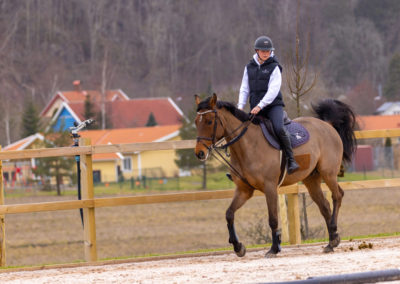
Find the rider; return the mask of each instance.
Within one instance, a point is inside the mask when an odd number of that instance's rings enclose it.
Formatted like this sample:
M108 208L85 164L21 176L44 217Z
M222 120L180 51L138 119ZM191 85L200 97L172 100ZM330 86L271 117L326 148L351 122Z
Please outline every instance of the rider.
M250 103L251 114L260 115L269 119L272 123L275 132L286 155L288 163L287 168L289 175L299 168L294 158L289 134L284 126L283 120L284 116L284 102L280 91L282 79L281 74L282 68L274 54L274 48L271 39L266 36L259 36L254 43L255 53L250 61L245 67L239 95L238 108L243 110L248 98Z

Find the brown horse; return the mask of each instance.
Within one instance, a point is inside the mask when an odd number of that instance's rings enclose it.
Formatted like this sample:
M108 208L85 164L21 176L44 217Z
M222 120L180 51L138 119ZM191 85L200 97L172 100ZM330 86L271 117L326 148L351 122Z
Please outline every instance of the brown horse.
M280 164L280 152L271 146L265 139L259 126L259 121L257 117L249 123L250 115L236 108L232 103L218 101L215 94L202 102L196 94L195 99L197 106L197 115L195 121L198 136L195 151L196 156L201 160L206 160L215 146L216 142L224 138L229 145L230 154L231 172L236 189L232 202L226 212L226 217L229 234L229 240L238 256L244 256L246 251L244 245L240 243L234 228L234 214L253 194L255 189L262 191L265 195L268 209L269 223L272 233L272 246L265 256L272 257L281 251L280 229L278 231L278 216L277 191L279 178L281 173ZM303 125L308 131L311 137L308 142L294 149L294 156L306 155L310 158L309 166L286 176L281 185L288 185L303 181L312 199L317 205L325 220L329 234L329 244L324 248L324 252L330 252L340 244L340 238L337 232L337 220L339 211L344 193L337 181L337 176L340 170L342 162L350 162L356 145L354 133L355 116L349 106L336 100L329 99L321 102L313 107L319 118L307 117L301 117L293 120ZM321 180L324 180L332 194L333 206L332 210L321 189ZM241 135L237 134L245 122L248 127L246 133ZM236 135L235 139L232 135Z

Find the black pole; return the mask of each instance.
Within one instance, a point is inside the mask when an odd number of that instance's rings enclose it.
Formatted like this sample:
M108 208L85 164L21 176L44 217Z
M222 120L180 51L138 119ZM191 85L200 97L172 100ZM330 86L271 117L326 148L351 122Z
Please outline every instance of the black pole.
M71 134L74 141L74 143L72 147L79 147L79 141L80 135L77 133L94 122L93 118L92 120L91 118L80 123L74 122L74 126L73 127L69 127L69 130ZM80 155L75 155L75 158L77 166L77 182L78 196L78 200L82 200L81 191L81 176L80 159ZM80 208L80 213L82 225L84 228L83 210L84 209Z
M80 155L76 155L75 157L77 168L77 178L78 200L80 200L82 199L81 192L81 176L80 159ZM79 137L81 137L77 134L73 134L74 143L73 147L79 147ZM81 219L82 225L84 228L83 210L81 207L80 210L79 208Z

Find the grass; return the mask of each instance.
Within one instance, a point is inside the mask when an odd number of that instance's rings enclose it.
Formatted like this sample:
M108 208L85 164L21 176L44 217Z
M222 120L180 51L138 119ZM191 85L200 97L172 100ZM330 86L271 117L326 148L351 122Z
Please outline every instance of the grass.
M225 216L225 211L229 205L231 199L201 201L98 208L96 212L96 226L98 255L99 259L123 259L135 257L172 255L186 253L206 252L222 250L229 250ZM37 265L47 263L70 263L84 260L82 228L78 209L62 211L6 215L6 242L7 266L16 266ZM346 192L339 215L339 229L342 239L396 235L400 227L398 199L400 201L400 189L388 189L353 191ZM258 220L267 224L268 220L265 198L261 196L254 196L235 215L236 227L240 240L249 248L267 247L267 244L258 245L256 240L246 234ZM54 192L32 195L6 195L6 204L46 202L76 198L76 191L72 191L56 197ZM306 243L326 241L324 221L316 205L312 204L308 209L310 230L316 232ZM141 194L167 192L172 191L164 188L135 189L131 190L128 186L120 188L117 184L107 186L96 186L96 195ZM224 172L209 175L212 187L232 188L225 176ZM193 179L189 177L181 179L182 184L193 184L192 190L199 190L200 178ZM182 187L178 190L189 190Z
M118 183L100 183L94 185L95 196L107 196L141 194L165 193L173 191L187 191L202 190L202 175L194 175L186 177L164 179L158 178L146 180L146 186L144 186L143 181L139 186L129 180ZM207 173L207 190L214 190L231 189L235 187L234 183L225 176L226 172ZM376 171L374 172L363 173L357 172L346 172L344 178L338 178L339 181L371 180L388 178L388 174L381 171ZM56 195L56 191L45 191L30 189L14 189L12 190L6 190L6 196L9 198L16 198L30 196L52 196ZM74 197L77 195L77 186L75 186L62 190L62 195Z
M190 176L186 177L162 179L162 178L147 179L145 187L143 183L139 186L129 180L118 183L100 183L94 185L95 196L120 195L145 194L154 193L166 193L168 192L202 190L202 176ZM224 172L219 172L215 173L207 173L207 190L217 190L234 188L234 183L227 178ZM45 191L29 189L11 189L6 191L6 197L11 198L17 198L29 196L52 196L56 195L56 191ZM77 186L75 186L62 190L62 196L77 196Z

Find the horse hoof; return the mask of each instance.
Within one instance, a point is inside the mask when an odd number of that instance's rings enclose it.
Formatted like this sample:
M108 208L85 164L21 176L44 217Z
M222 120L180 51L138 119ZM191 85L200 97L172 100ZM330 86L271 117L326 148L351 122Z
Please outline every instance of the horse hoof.
M337 233L335 237L331 242L330 240L329 245L333 248L337 247L339 245L341 240L339 235Z
M323 252L326 253L330 253L334 252L333 247L329 244L324 248Z
M276 258L277 257L277 253L276 253L271 250L270 250L266 253L265 258Z
M240 242L240 248L237 252L235 249L235 252L238 257L242 257L245 256L246 252L246 247L242 244Z

